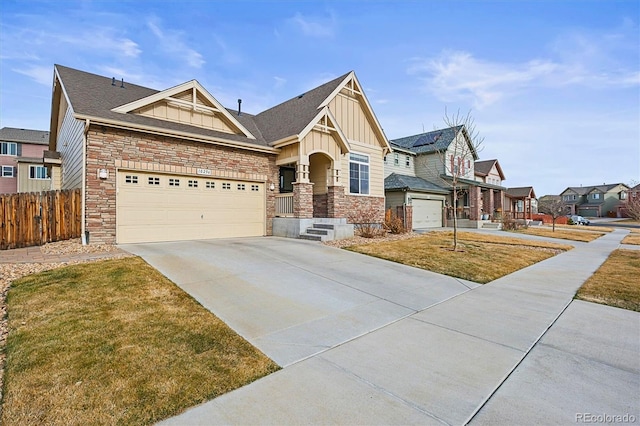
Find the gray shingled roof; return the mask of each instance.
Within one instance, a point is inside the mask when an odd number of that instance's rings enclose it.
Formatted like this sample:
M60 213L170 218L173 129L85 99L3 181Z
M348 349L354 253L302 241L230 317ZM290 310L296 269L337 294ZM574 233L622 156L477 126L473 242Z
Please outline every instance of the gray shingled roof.
M389 141L393 147L396 146L413 152L417 154L428 153L439 151L446 150L454 139L457 133L463 126L462 125L443 129L441 129L415 135L392 140Z
M613 184L608 184L591 186L571 187L566 188L562 193L566 192L568 190L572 191L579 195L584 195L588 193L594 189L597 189L602 192L605 193L617 186L622 185L626 187L626 185L621 183L615 183Z
M124 114L110 111L114 108L155 94L160 91L129 83L125 81L123 89L119 80L112 86L112 79L62 66L56 65L63 86L68 96L74 112L78 114L99 118L201 135L269 147L269 143L299 133L317 113L317 108L345 78L348 73L290 100L256 115L249 114L242 112L238 117L236 109L226 108L256 139L251 139L242 135L235 135L185 124L131 114Z
M260 113L255 116L255 123L260 129L265 140L269 142L274 142L287 137L298 134L305 128L318 113L318 108L323 101L342 83L349 73L347 73L318 87L293 98L265 111Z
M535 198L535 193L532 186L527 186L527 187L523 187L507 188L506 193L509 196L513 198L522 198L531 196Z
M420 192L432 192L444 194L448 194L451 190L439 186L429 181L418 177L402 175L393 173L386 177L384 182L385 190L408 190Z
M7 127L0 129L0 140L7 142L16 142L43 145L48 145L49 141L49 132L45 131L28 129L22 129Z

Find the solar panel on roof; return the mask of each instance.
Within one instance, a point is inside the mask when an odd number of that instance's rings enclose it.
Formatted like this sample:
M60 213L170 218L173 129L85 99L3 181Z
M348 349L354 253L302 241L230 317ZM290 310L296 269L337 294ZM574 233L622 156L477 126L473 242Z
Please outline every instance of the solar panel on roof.
M434 144L441 137L442 133L443 132L438 132L440 133L431 133L422 135L414 142L413 147L417 147L429 145Z

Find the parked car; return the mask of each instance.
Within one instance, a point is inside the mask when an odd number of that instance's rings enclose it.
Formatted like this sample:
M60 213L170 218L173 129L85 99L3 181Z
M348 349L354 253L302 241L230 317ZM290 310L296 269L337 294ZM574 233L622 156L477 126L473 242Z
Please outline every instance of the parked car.
M570 217L573 223L579 225L590 225L590 221L582 216L577 215L573 215Z

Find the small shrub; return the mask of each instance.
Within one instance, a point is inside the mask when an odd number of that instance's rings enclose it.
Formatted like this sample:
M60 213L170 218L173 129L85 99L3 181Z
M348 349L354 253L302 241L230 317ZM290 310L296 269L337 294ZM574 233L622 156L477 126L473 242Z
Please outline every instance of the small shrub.
M570 225L575 225L575 222L570 218L567 219L567 224Z
M385 213L385 217L384 228L393 234L400 234L406 232L402 219L397 216L390 208Z
M362 211L360 212L351 213L348 218L348 221L354 225L354 231L356 235L366 238L373 238L384 235L386 232L384 225L377 221L376 212L372 211Z
M504 213L502 220L502 229L506 231L513 231L521 229L528 229L528 224L526 220L517 219L513 219L513 217L508 213Z

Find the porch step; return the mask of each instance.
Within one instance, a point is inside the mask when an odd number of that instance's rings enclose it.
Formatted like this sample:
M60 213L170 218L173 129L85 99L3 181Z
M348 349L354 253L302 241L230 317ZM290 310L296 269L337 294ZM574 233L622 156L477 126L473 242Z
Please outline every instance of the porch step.
M501 223L495 222L484 222L482 226L483 229L494 229L498 230L501 229Z
M311 227L307 228L304 233L300 234L299 238L303 239L319 241L329 241L334 239L334 225L325 223L314 223Z

